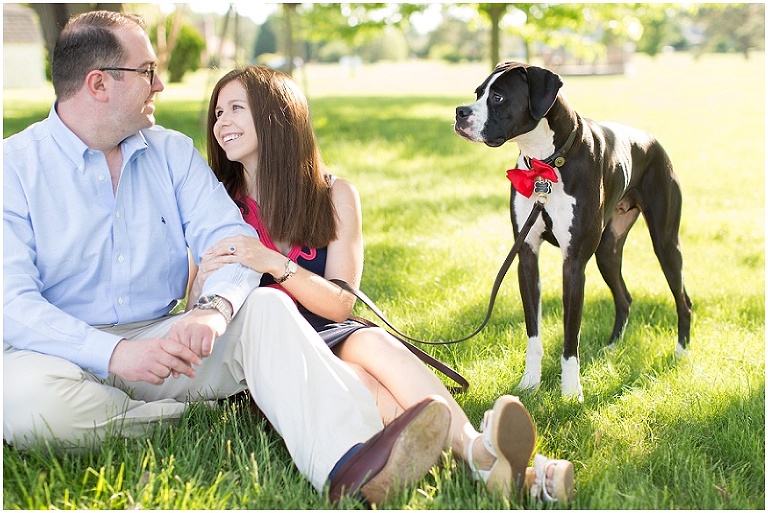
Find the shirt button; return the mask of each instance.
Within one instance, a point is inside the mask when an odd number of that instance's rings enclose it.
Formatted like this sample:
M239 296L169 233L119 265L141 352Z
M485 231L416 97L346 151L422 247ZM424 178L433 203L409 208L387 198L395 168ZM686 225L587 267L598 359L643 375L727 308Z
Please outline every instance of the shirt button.
M99 175L98 178L99 181L101 182L105 180L105 176L103 175Z
M123 263L125 259L124 256L125 255L120 254L118 257L118 262Z
M118 297L117 302L118 305L122 306L124 303L124 301L122 297Z
M116 218L118 218L118 220L121 216L121 214L119 210L115 213Z

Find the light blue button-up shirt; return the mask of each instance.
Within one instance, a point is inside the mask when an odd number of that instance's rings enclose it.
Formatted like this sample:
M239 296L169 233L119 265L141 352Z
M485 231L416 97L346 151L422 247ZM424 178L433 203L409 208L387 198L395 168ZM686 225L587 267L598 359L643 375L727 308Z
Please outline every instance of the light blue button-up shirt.
M187 247L198 264L203 253L220 239L237 234L257 236L255 230L243 221L241 214L189 138L177 132L154 126L122 141L123 166L116 194L113 189L105 154L90 149L59 119L54 105L48 118L4 140L3 198L4 342L14 347L62 357L101 377L107 377L109 360L120 338L91 327L151 320L168 314L178 298L184 297L188 278ZM205 282L203 295L216 294L229 299L236 312L259 281L260 274L240 265L228 265L213 273Z

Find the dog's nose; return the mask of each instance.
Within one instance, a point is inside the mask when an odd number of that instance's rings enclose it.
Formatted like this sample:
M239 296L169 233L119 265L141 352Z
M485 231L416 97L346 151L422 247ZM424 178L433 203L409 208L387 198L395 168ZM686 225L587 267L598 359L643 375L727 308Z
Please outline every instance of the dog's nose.
M459 119L464 119L468 117L471 113L471 109L469 107L465 106L460 106L456 108L456 118Z

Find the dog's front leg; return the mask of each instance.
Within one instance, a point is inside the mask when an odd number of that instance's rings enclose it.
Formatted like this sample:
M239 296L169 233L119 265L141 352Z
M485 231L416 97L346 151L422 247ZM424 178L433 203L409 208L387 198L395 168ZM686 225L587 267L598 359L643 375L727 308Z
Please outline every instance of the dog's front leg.
M562 377L561 390L563 396L583 402L583 392L580 380L579 345L580 337L580 329L583 311L586 261L565 258L563 266L563 285L564 335L563 354L561 360Z
M542 369L543 347L541 336L541 288L538 261L538 254L529 244L523 244L520 250L518 266L518 279L525 320L527 334L528 338L525 369L518 387L525 390L538 388L541 380Z

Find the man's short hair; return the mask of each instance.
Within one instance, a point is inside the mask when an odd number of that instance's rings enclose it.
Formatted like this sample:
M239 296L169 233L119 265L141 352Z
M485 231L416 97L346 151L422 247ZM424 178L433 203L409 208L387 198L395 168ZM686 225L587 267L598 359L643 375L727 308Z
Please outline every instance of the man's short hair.
M60 100L66 100L79 91L87 74L97 68L121 66L129 54L115 34L117 29L132 25L144 29L145 23L141 16L109 11L92 11L73 16L59 35L51 61L51 74L56 97ZM117 78L121 78L121 72L113 72Z

